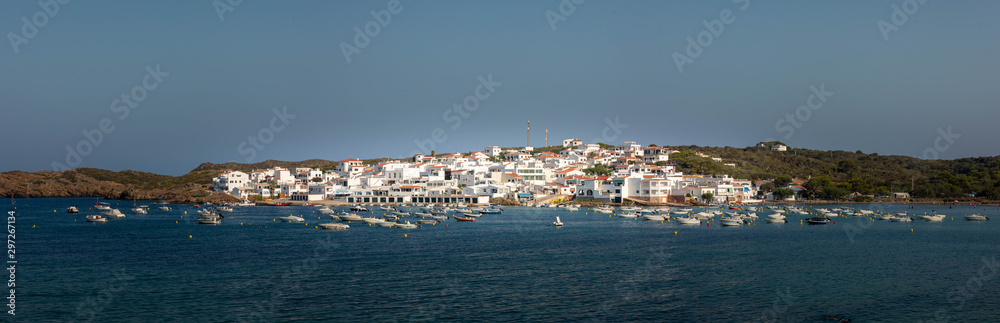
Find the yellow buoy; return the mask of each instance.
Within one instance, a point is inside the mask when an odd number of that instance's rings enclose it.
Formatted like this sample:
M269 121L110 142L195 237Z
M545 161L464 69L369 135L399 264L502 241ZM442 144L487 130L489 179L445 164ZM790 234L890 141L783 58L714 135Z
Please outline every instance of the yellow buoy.
M175 224L179 222L175 220Z
M242 226L243 224L241 221L240 225Z
M407 234L404 234L404 238L408 237L407 236Z
M191 235L189 235L189 239L192 238L194 237Z
M915 230L911 229L910 228L910 232L913 232Z
M54 213L56 213L56 210L53 210Z
M676 235L679 233L676 231L674 231L674 234Z

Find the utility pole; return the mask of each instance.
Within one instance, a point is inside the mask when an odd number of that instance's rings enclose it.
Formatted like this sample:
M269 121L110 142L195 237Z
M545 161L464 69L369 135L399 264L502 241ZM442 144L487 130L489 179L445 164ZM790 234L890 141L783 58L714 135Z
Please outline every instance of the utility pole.
M548 130L546 127L545 132L545 147L548 147L549 146L548 139Z
M527 125L527 142L526 147L530 147L530 120L528 120Z

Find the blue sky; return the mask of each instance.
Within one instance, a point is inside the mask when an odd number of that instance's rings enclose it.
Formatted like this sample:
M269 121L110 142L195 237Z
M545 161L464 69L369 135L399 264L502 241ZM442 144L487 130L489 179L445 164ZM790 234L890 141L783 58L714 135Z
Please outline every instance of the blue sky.
M552 145L566 138L666 145L750 146L765 139L778 139L796 147L953 158L999 154L996 89L1000 82L1000 21L994 20L1000 1L925 1L898 26L892 22L894 6L905 7L906 1L752 1L744 10L740 1L584 1L568 13L568 1L402 1L386 25L347 61L341 43L355 46L355 28L377 23L370 12L386 10L391 1L243 1L220 17L211 0L195 1L71 1L51 16L33 1L4 2L0 26L8 41L0 46L0 134L5 141L0 170L52 170L54 161L66 166L140 170L178 176L205 162L403 157L421 149L445 152L480 150L487 145L524 146L526 122L531 119L533 146L543 146L546 127ZM687 56L688 36L697 42L700 33L712 39L680 72L673 53ZM820 85L831 94L817 109L800 109ZM128 93L146 96L124 116L121 95ZM104 120L108 123L99 143L81 144ZM45 25L25 32L23 19L36 17ZM483 77L497 84L473 100ZM474 111L447 111L464 102L479 104ZM878 24L881 19L895 28L886 40ZM560 13L553 31L546 12ZM67 146L76 153L90 153L67 161ZM779 122L791 113L798 128ZM160 67L159 83L146 69ZM287 116L276 120L274 110L287 108ZM721 13L733 21L715 24ZM268 143L250 144L248 136Z

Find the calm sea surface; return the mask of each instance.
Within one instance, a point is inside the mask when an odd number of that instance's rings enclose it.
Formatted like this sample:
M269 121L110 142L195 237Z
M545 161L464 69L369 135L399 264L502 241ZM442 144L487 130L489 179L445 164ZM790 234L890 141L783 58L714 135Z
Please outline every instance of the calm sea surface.
M153 206L148 215L131 215L132 201L109 201L128 217L103 223L87 223L84 218L97 199L17 199L15 229L15 316L3 314L4 321L42 322L91 320L105 322L335 321L356 322L399 321L653 321L708 322L738 321L829 322L831 317L851 319L855 322L913 322L917 321L1000 322L1000 208L861 204L859 208L921 214L935 210L948 216L944 222L895 223L862 217L836 218L834 224L814 226L799 224L806 216L790 216L787 224L768 224L761 220L742 227L723 227L715 222L694 226L614 218L585 209L575 212L540 208L506 207L502 215L485 215L476 223L449 221L412 230L381 228L353 222L347 231L324 231L314 226L330 220L310 207L238 207L218 225L198 225L192 205L172 205L174 211L160 211L149 201L136 202ZM283 223L274 219L288 214L303 215L307 223ZM963 217L974 212L993 218L987 222L966 222ZM81 207L81 214L69 214L64 210L73 203ZM558 215L565 227L549 226Z

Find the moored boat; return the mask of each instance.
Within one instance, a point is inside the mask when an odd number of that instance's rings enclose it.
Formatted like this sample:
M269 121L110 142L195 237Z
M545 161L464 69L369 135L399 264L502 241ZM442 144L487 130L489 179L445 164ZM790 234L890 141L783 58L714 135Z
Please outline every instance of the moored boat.
M456 221L465 222L476 222L476 220L475 218L467 217L462 217L455 215L453 217Z
M807 223L812 225L829 224L831 221L831 219L827 217L815 217L807 219L806 220Z
M559 227L563 226L563 224L558 216L556 216L556 221L552 223L554 224L552 225Z
M966 220L971 221L985 221L989 220L989 218L985 216L978 214L972 214L964 217Z
M678 217L676 219L679 224L690 225L699 225L701 221L701 220L697 218L685 217Z
M292 222L298 223L305 222L304 218L298 216L290 215L289 216L285 216L279 217L277 218L285 222L294 223Z
M78 213L79 211L79 210L76 205L73 205L69 207L68 206L67 211L69 213Z
M321 223L323 224L319 224L319 227L326 230L346 230L350 228L350 226L346 224L340 223Z
M107 222L107 218L103 216L99 215L87 215L86 218L87 222Z

